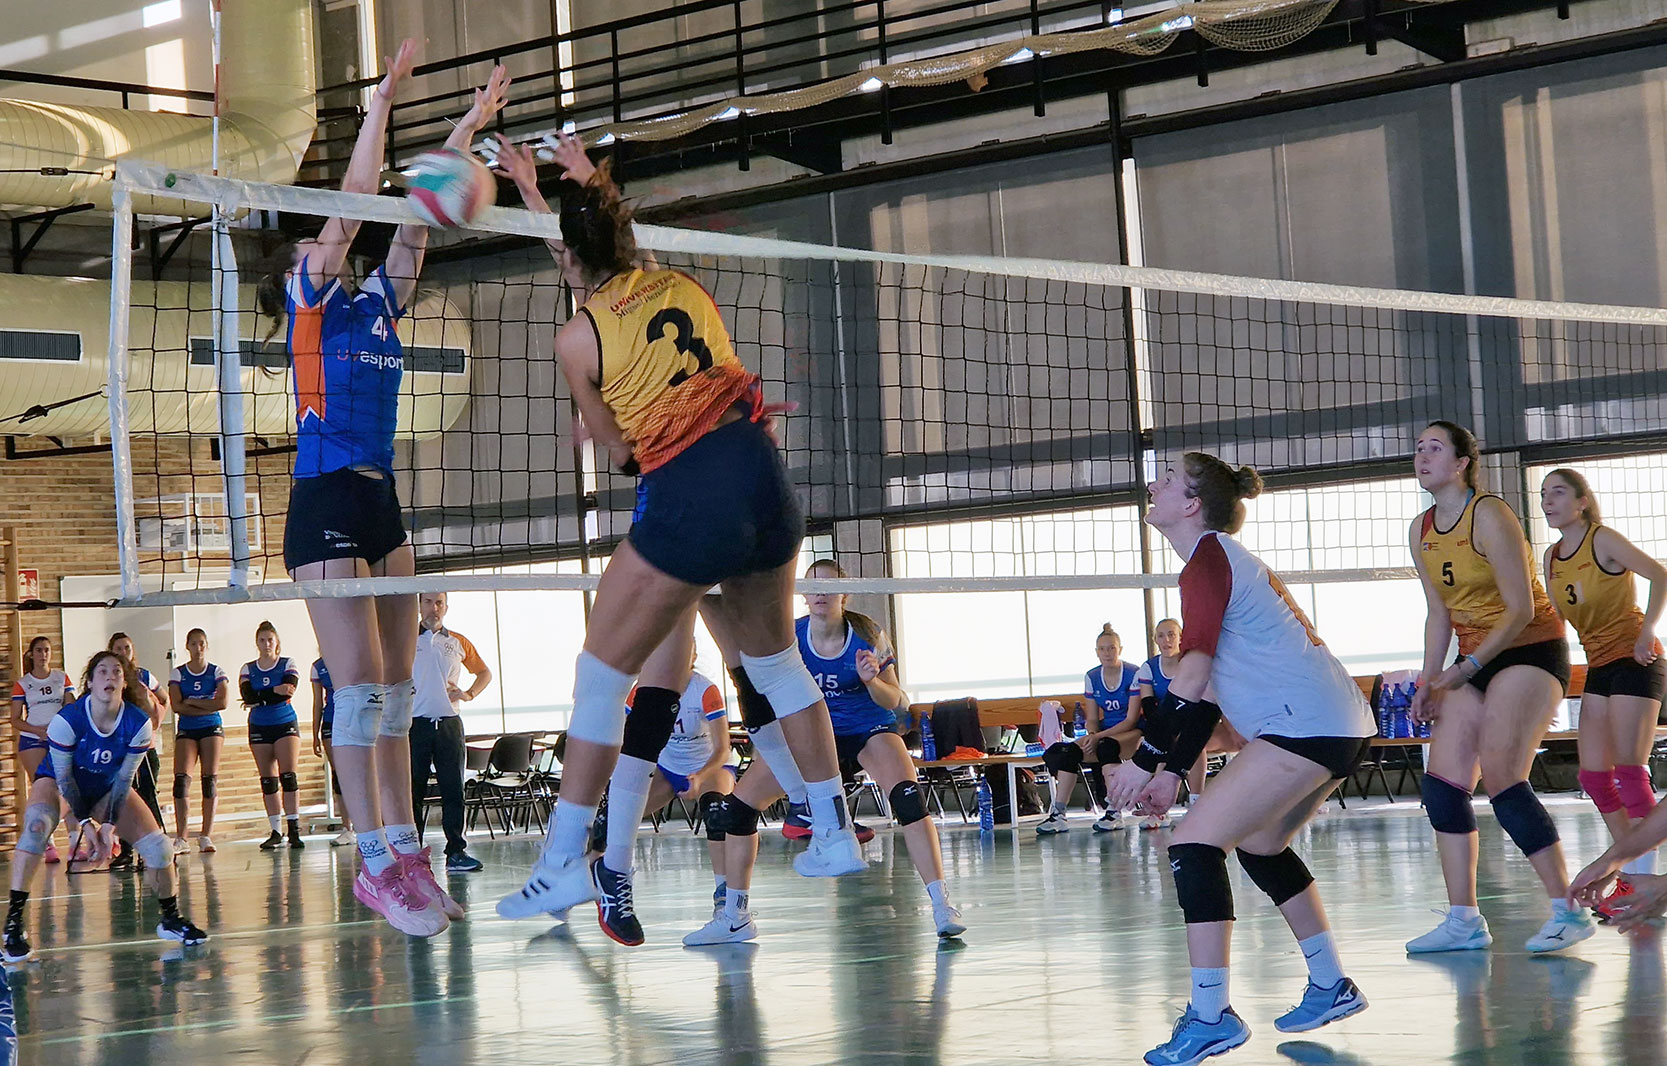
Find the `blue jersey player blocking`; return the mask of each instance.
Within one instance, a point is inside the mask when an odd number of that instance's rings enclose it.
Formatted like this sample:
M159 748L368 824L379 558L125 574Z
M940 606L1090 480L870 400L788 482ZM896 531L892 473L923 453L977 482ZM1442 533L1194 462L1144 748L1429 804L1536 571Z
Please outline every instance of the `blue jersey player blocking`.
M296 460L284 536L285 565L295 581L414 576L416 562L404 529L394 482L393 447L404 353L395 329L415 293L429 234L426 226L406 223L395 230L384 262L355 284L347 259L361 220L339 217L326 220L317 238L297 242L280 277L266 279L260 298L264 313L288 317L287 339L297 403ZM414 594L308 598L308 612L334 681L333 759L362 863L354 884L355 897L407 935L434 936L465 911L439 886L418 836L412 801L409 735L414 690L412 670L419 620ZM417 42L405 40L370 98L341 186L344 192L379 193L383 148L393 98L416 64ZM467 152L474 137L504 105L509 78L499 65L446 139L446 148Z
M161 920L155 929L159 937L189 945L204 943L208 935L179 913L176 876L171 842L145 804L133 800L132 780L153 741L150 715L134 701L143 699L136 674L116 653L101 650L90 659L83 680L83 696L62 710L48 727L49 755L36 772L12 862L10 899L0 956L8 963L24 963L32 953L24 928L28 890L63 807L80 822L87 839L104 840L103 825L113 825L121 835L133 840L146 865L146 876L159 900Z

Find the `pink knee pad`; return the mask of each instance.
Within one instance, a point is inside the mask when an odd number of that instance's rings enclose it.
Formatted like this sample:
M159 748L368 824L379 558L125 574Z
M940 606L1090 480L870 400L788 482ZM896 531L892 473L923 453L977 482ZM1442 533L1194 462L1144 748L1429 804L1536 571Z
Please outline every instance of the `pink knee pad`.
M1619 799L1631 818L1641 818L1648 814L1657 803L1647 768L1640 765L1616 766L1614 772Z
M1580 787L1592 800L1599 811L1606 814L1621 810L1623 806L1623 801L1614 776L1618 771L1599 771L1579 770L1577 777Z

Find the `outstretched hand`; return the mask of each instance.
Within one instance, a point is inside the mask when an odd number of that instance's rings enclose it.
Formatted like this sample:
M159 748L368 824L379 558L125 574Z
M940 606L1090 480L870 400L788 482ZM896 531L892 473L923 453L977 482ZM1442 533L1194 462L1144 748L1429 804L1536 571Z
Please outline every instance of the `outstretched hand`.
M464 120L474 131L483 128L503 107L507 100L507 90L511 82L506 67L500 64L494 67L485 86L474 91L473 105Z
M551 140L545 140L552 150L554 162L562 168L562 177L583 185L588 184L596 172L596 167L589 159L582 142L576 135L561 131Z
M496 158L499 169L519 187L537 187L537 163L530 145L516 145L501 133L496 135L497 149Z
M399 83L411 76L416 60L418 45L414 39L408 38L402 41L394 58L384 57L384 76L376 92L391 101Z

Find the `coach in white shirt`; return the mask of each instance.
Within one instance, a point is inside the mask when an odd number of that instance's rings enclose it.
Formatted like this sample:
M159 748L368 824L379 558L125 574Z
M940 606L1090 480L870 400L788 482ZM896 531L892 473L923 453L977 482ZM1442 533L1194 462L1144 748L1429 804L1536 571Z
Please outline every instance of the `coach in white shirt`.
M413 673L415 692L410 739L414 806L419 834L425 829L425 799L431 767L438 783L441 798L447 872L454 873L476 872L483 864L467 853L464 832L463 778L465 763L464 733L458 711L462 702L474 699L491 683L492 674L470 641L462 634L447 629L442 623L448 607L446 593L425 593L420 596L421 631L418 638ZM458 686L465 669L473 678L467 690Z

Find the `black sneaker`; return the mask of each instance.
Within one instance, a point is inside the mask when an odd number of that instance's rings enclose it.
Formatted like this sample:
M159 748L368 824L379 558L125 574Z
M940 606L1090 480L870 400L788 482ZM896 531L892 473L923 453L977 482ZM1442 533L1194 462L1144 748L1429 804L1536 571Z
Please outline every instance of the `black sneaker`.
M446 856L445 867L447 873L469 873L478 872L484 868L481 861L465 852L460 852Z
M20 924L14 926L8 923L5 930L3 944L0 948L0 957L6 964L16 964L26 962L32 955L32 949Z
M284 836L275 830L272 830L266 839L261 842L259 846L261 850L273 850L283 845L284 841Z
M110 861L108 869L114 871L133 869L134 864L134 848L122 842L118 847L117 853Z
M607 868L599 856L591 865L592 881L598 892L597 903L600 926L609 937L622 945L638 946L644 943L643 929L634 912L633 887L629 874L620 874Z
M188 946L204 943L208 938L208 934L183 916L177 915L173 917L166 917L156 926L156 933L159 938L178 942Z
M300 849L306 847L300 833L298 821L290 821L288 824L288 843L290 848L295 849Z
M608 808L605 802L599 806L596 818L594 819L588 844L589 851L599 854L605 851L606 845L608 817Z

